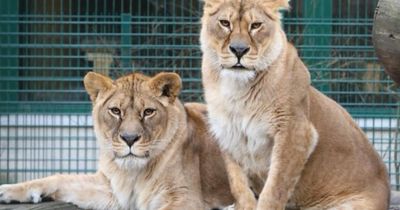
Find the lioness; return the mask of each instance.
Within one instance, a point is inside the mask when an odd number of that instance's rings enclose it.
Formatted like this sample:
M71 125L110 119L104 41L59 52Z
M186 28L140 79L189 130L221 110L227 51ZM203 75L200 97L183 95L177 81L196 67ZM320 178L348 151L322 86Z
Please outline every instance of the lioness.
M232 192L236 200L236 209L281 210L285 208L304 209L334 209L383 210L388 208L389 192L388 174L382 161L360 129L345 110L332 100L322 94L310 85L310 75L293 46L289 44L281 27L279 8L288 8L288 0L205 0L204 13L202 18L201 41L201 48L203 52L202 72L206 103L207 101L211 128L224 154Z
M220 207L233 203L233 198L229 193L229 183L224 166L224 162L217 146L208 133L204 118L205 106L200 104L189 104L184 107L177 97L181 87L181 81L178 75L174 73L161 73L151 78L137 73L122 77L114 81L109 78L96 73L90 72L84 77L84 85L93 103L93 115L94 129L99 145L100 153L98 170L96 174L81 175L57 175L18 184L0 186L0 201L7 202L14 201L38 203L42 197L50 197L57 200L73 203L83 208L96 209L127 209L148 210L159 209L166 210L187 209L201 210L209 208Z

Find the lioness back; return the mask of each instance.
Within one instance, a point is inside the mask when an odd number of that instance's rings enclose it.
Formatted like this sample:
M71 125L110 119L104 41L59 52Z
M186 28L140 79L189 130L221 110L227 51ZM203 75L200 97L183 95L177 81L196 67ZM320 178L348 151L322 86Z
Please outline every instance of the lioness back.
M327 194L340 196L344 193L350 194L363 191L370 192L378 200L389 200L389 183L388 176L385 165L365 135L347 112L333 100L327 97L314 88L310 88L310 118L318 132L319 138L319 142L313 153L310 157L304 170L298 188L307 188L307 191L298 191L294 196L303 201L314 200L317 198L324 199ZM387 209L387 202L383 202L381 206L376 209Z

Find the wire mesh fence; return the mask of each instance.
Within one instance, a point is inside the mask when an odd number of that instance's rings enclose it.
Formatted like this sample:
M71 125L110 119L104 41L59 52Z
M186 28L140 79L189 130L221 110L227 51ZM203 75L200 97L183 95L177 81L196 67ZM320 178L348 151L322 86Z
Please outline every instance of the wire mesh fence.
M115 78L135 70L151 75L161 71L173 71L182 75L184 88L180 98L184 101L203 101L201 81L201 53L199 47L199 36L202 2L197 0L152 0L146 1L122 0L0 0L0 183L9 183L41 177L56 173L84 173L96 171L97 152L90 114L90 102L83 88L82 79L86 72L93 70ZM399 91L384 73L375 56L371 41L372 21L377 0L299 0L291 2L292 11L284 13L283 25L290 42L294 43L311 73L314 86L344 106L353 116L366 133L388 166L393 188L400 189L400 163L398 151L400 110Z

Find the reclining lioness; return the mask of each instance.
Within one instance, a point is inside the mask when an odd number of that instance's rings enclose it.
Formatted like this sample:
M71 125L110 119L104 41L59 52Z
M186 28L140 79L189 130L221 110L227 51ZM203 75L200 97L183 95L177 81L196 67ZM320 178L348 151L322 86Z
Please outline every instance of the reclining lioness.
M216 208L233 203L233 199L229 193L229 186L223 161L218 149L208 134L204 118L205 106L200 104L189 104L184 107L177 97L181 87L181 81L178 75L174 73L161 73L151 78L136 73L114 80L96 73L90 72L85 76L84 84L93 104L93 116L94 128L100 151L98 173L85 175L56 175L45 178L17 184L0 186L0 202L18 201L23 202L40 202L42 197L50 197L54 199L75 204L82 208L97 209L124 209L151 210L155 209L172 210L179 209L186 210L190 209L197 210Z
M288 7L288 0L205 0L204 13L202 20L201 43L203 54L202 73L206 100L209 113L209 122L220 146L226 155L227 170L230 177L232 192L236 200L235 210L281 210L285 208L293 208L313 210L327 209L334 210L384 210L388 208L389 188L388 175L384 164L362 131L343 108L311 86L309 71L299 57L296 50L287 40L281 25L279 9Z

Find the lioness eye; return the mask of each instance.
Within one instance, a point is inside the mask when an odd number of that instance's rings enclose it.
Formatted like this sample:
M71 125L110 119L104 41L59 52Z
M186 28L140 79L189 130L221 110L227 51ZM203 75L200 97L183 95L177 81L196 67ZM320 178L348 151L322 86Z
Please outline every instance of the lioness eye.
M113 114L118 115L122 114L121 113L121 110L119 108L113 107L111 108L110 109L110 110Z
M251 30L254 30L260 28L262 24L261 22L254 22L256 23L252 23L251 26Z
M230 26L230 22L227 20L219 20L220 24L225 27L229 28Z
M152 115L155 111L155 109L149 108L148 108L144 110L143 115L144 116L148 116Z

